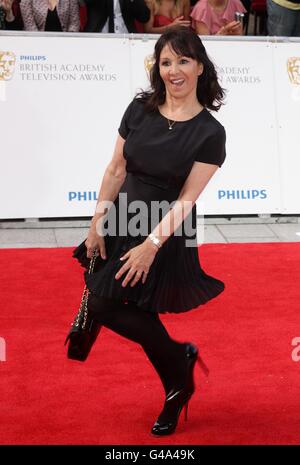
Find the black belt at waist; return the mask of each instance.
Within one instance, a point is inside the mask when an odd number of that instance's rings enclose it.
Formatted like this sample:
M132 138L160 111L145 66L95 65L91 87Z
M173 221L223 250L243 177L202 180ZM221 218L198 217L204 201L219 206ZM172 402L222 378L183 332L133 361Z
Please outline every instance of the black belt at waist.
M174 189L180 189L184 183L182 179L173 179L175 178L164 179L152 176L144 173L136 172L128 172L127 175L131 175L137 178L143 182L165 190Z

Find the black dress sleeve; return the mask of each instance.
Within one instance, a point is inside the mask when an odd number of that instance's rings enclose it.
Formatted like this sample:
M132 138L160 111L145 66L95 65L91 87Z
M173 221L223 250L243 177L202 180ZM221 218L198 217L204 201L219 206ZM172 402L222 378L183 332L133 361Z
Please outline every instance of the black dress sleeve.
M118 131L122 138L125 139L126 139L130 130L130 121L132 110L135 100L133 100L128 106L122 118Z
M207 136L207 137L203 142L196 156L195 161L211 164L218 165L220 168L225 160L226 154L225 144L226 140L226 135L224 127L221 125L219 125L216 131Z

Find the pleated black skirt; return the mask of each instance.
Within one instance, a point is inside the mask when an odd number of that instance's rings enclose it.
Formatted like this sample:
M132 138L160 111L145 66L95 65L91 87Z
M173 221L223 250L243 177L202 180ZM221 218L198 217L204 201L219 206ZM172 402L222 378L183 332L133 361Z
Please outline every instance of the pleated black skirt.
M142 234L133 235L128 232L124 236L118 233L118 221L120 209L128 208L118 196L115 202L116 234L109 234L105 236L106 255L108 259L97 258L93 274L84 273L85 281L89 290L96 295L124 302L133 302L142 309L153 312L164 313L176 313L185 312L201 305L220 294L224 289L223 282L205 273L200 264L196 236L190 237L183 235L172 234L158 251L151 266L146 280L144 284L140 281L132 288L129 283L126 287L122 287L125 274L116 281L115 276L124 263L120 259L127 251L143 242L146 236ZM129 173L120 191L121 195L126 193L128 203L134 200L143 200L148 203L154 200L170 200L178 198L178 189L155 184L150 180ZM82 266L87 269L89 265L89 260L86 255L85 239L73 252L73 257L77 259ZM185 221L191 221L196 232L196 208L195 204L190 214L192 218L187 217ZM134 216L127 211L128 222Z

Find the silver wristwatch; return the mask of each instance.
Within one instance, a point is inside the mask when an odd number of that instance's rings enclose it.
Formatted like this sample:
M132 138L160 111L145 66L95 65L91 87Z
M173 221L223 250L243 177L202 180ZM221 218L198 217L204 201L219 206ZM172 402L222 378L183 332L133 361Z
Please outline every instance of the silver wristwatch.
M163 247L162 246L161 241L152 233L150 233L149 236L148 236L151 241L159 248Z

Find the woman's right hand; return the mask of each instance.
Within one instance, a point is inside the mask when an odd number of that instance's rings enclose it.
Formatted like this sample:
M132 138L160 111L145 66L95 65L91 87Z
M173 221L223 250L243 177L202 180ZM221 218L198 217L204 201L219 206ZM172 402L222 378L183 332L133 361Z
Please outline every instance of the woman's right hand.
M173 27L182 26L189 27L191 25L191 21L187 20L184 19L184 16L180 16L176 18L175 18L173 22L171 23L169 27L171 28Z
M102 259L106 259L105 239L103 235L98 234L97 229L102 226L101 225L93 220L92 221L85 244L85 245L87 249L87 256L88 258L92 258L92 257L94 250L97 250L100 255Z
M216 35L243 35L243 26L241 22L237 21L232 21L221 27L221 28L217 33Z

